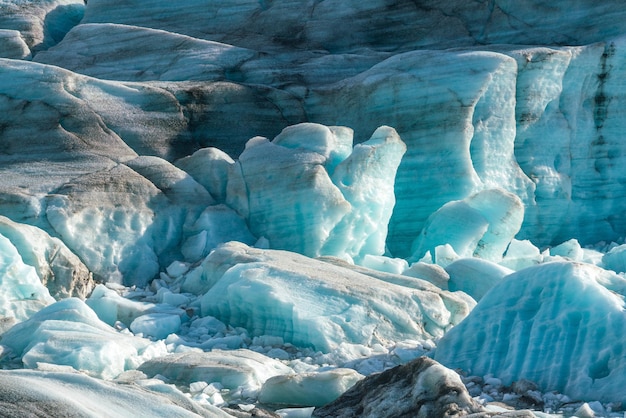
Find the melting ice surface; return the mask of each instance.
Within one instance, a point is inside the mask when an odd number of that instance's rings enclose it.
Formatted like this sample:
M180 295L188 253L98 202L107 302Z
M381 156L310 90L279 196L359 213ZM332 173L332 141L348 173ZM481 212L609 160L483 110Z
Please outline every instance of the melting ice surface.
M468 6L450 0L416 7L411 2L361 1L152 1L0 0L0 367L0 415L143 416L250 416L263 413L297 418L349 409L341 395L369 387L371 417L392 412L400 393L404 403L428 404L410 396L437 393L449 383L467 409L480 414L496 413L503 406L534 410L526 415L623 416L626 403L625 311L626 283L626 171L624 167L626 29L622 2L509 2L497 0ZM412 376L392 367L405 364L424 373ZM401 385L391 389L373 375ZM435 360L413 362L423 354Z

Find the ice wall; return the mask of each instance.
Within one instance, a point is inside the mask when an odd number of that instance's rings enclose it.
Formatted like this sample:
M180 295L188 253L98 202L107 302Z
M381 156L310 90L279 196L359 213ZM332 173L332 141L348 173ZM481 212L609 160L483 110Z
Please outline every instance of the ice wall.
M389 12L377 0L358 5L333 3L298 5L284 0L263 6L255 2L208 4L199 0L175 9L158 2L125 2L110 10L106 1L95 1L86 8L85 18L55 47L37 53L34 60L117 82L104 82L46 67L20 65L8 61L3 64L26 84L54 78L68 82L45 82L39 86L58 98L65 89L78 101L49 103L55 109L89 102L72 127L65 120L61 126L81 138L115 135L139 154L157 155L171 161L207 146L218 146L237 160L246 141L258 134L271 139L288 125L306 121L352 127L356 143L364 142L381 124L394 127L408 147L395 182L396 201L386 246L394 256L406 257L429 216L449 201L463 199L484 189L501 188L517 195L527 207L521 235L538 245L555 244L575 236L584 244L620 237L624 226L621 157L621 61L624 54L619 23L622 10L611 2L599 9L593 4L515 5L495 1L492 8L439 4L421 7L403 3ZM18 86L7 106L15 114L14 99L30 103L37 99ZM65 112L48 114L48 125L30 124L55 133L54 124ZM370 20L393 16L395 25L386 26ZM106 32L116 42L100 43L98 34ZM36 105L16 115L30 120ZM17 133L11 127L2 134L11 142ZM538 21L530 11L541 10L546 20ZM548 46L515 46L541 41L549 42ZM169 19L153 20L154 14L168 15ZM6 195L25 197L11 188ZM276 21L283 22L284 31L274 28ZM583 9L590 20L579 21ZM336 37L348 29L351 36ZM197 23L209 17L210 25ZM511 24L510 17L518 19L519 25ZM101 131L100 119L109 130ZM111 167L110 160L98 164Z

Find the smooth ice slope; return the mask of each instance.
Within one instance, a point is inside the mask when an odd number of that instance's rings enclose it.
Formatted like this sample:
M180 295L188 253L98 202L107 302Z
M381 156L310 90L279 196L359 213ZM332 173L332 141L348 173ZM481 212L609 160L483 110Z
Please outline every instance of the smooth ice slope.
M285 251L255 249L240 243L228 243L218 248L205 260L203 282L208 290L201 299L202 316L213 316L232 326L245 327L252 336L273 335L296 345L329 351L343 343L366 345L383 344L408 339L425 340L441 336L465 317L471 308L468 300L439 289L425 281L407 279L412 282L413 288L406 287Z
M553 262L525 269L509 276L484 296L468 317L440 340L434 358L450 368L459 368L473 375L483 376L489 374L501 379L503 384L508 385L517 380L526 379L537 383L542 391L556 390L574 399L624 402L626 363L623 355L626 324L624 297L626 293L626 279L613 273L591 265L572 262Z
M221 80L229 72L235 71L238 66L256 55L255 51L215 42L206 41L168 32L133 26L106 24L83 24L75 27L57 47L36 55L36 62L55 64L63 63L63 67L78 73L109 80L128 80L139 81L162 80L173 81L196 80ZM108 41L103 43L101 37L103 32L107 33ZM93 59L85 59L86 55Z

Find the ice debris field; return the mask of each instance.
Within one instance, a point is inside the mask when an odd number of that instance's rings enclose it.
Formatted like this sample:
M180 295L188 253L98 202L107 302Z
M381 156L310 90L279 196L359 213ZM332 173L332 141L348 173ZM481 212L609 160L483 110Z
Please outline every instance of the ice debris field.
M177 2L154 0L0 0L0 416L145 417L477 417L625 417L626 409L626 12L620 0L490 2L347 0L308 1L196 0Z

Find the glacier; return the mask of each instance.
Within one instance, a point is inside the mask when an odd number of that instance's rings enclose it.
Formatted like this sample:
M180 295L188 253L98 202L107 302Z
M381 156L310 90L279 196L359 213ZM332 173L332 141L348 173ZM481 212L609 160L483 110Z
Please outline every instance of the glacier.
M192 0L181 3L152 0L0 0L0 381L0 415L51 414L82 416L267 416L296 417L354 415L381 417L404 413L437 417L452 412L477 416L624 416L623 338L626 261L626 173L624 161L626 27L622 2L562 1L390 1Z

